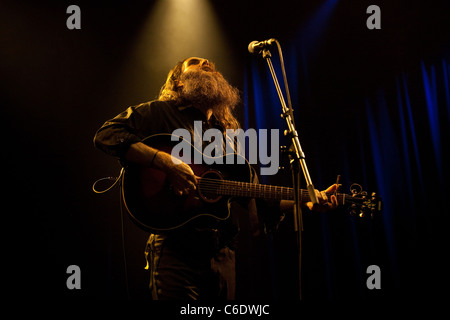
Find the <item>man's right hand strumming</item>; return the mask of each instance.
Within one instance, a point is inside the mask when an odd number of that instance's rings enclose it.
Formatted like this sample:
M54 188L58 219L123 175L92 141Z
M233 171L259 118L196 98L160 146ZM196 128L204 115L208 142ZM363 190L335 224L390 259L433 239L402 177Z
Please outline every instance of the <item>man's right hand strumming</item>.
M135 163L145 166L151 166L156 169L163 171L167 176L173 188L174 192L178 195L188 194L191 190L195 190L198 181L193 171L190 166L168 153L148 146L141 142L139 142L131 145L126 155L126 160Z

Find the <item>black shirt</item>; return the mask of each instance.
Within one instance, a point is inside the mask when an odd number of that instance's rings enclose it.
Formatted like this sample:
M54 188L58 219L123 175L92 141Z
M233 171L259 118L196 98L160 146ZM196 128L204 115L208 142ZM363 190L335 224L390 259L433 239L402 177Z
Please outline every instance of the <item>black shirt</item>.
M160 101L156 100L130 107L112 119L105 122L95 135L94 142L95 146L108 154L123 160L126 153L131 144L136 143L141 141L149 136L159 133L167 133L171 134L175 129L184 128L193 133L195 121L201 121L203 131L213 127L220 127L213 116L208 122L203 112L191 105L177 105L173 102L169 101Z

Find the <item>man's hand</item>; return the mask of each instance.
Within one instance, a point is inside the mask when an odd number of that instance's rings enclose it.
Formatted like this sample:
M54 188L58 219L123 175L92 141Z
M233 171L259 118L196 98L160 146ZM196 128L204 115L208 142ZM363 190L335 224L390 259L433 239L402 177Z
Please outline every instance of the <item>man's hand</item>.
M175 193L179 195L187 194L192 190L196 190L197 178L189 165L176 158L172 157L169 153L150 147L141 142L136 143L131 145L126 155L126 160L138 164L145 166L149 166L162 171L166 174L172 186Z
M326 192L327 193L334 193L340 187L336 184L334 184L328 188L324 191L320 192L317 190L315 190L316 196L318 200L318 203L314 206L312 202L307 202L306 204L309 209L318 212L324 212L335 209L338 205L338 203L337 199L335 195L327 196Z
M157 163L161 170L165 172L174 190L175 194L180 195L187 194L192 191L196 190L196 186L198 182L196 177L191 167L185 163L178 159L173 157L169 154L161 151L156 155L155 164Z
M317 190L315 190L316 195L319 202L316 206L313 206L312 202L306 202L306 206L311 210L319 212L324 212L335 209L338 205L337 199L335 195L327 196L326 193L334 193L338 189L340 185L334 184L328 188L324 191L320 192ZM292 212L294 207L294 201L290 200L281 200L280 205L280 210L283 212Z

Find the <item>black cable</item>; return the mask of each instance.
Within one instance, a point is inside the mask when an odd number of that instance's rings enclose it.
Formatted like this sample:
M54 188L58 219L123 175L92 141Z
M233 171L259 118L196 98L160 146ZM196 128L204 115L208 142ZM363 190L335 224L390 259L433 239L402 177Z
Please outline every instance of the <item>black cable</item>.
M129 289L129 284L128 273L127 262L125 246L125 235L124 228L125 216L123 211L122 194L122 188L119 188L119 198L120 206L121 226L121 235L122 249L123 259L124 269L125 279L126 291L128 300L131 300Z

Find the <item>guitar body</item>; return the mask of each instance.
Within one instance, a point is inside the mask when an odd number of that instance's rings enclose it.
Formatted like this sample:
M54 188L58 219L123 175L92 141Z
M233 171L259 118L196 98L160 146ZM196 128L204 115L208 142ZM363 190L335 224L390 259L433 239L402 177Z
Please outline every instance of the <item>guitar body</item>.
M236 164L239 156L234 154L228 156L213 158L204 155L192 146L191 156L195 160L195 153L200 153L201 157L215 163L210 165L194 164L192 160L190 165L196 176L201 177L197 190L187 195L179 196L174 193L165 173L154 168L132 165L125 169L122 181L122 194L125 206L131 218L140 228L153 233L164 233L189 224L194 224L199 227L209 227L221 220L227 220L230 214L228 206L229 196L220 195L218 191L221 185L221 181L232 180L250 182L251 170L249 163L241 159L244 164ZM172 148L180 141L171 141L172 134L158 134L145 139L143 143L171 154ZM216 181L213 185L207 181Z

